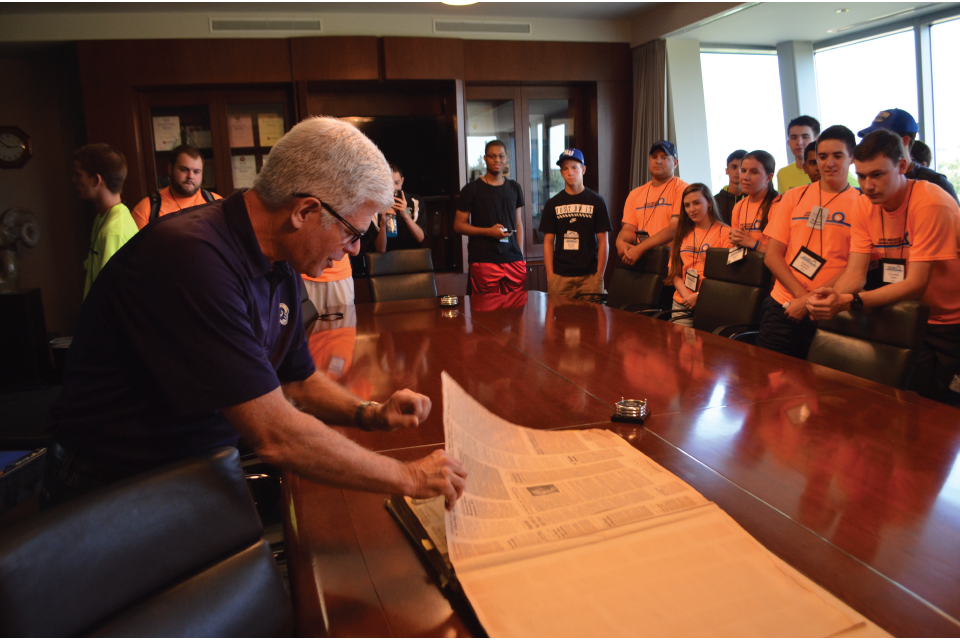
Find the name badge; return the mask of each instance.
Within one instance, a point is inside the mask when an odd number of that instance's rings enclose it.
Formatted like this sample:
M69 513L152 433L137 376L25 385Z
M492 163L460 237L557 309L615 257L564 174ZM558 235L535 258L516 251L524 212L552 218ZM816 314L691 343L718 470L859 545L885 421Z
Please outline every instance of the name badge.
M891 259L885 258L880 260L880 264L882 268L882 283L889 284L900 282L905 279L906 261L902 259Z
M579 247L579 236L578 232L574 231L567 231L564 236L563 243L563 249L566 250L576 251Z
M646 240L650 237L648 233L644 230L638 230L636 233L636 237L638 242L642 242Z
M692 292L696 292L698 287L700 277L695 268L690 268L685 271L684 286Z
M736 247L731 247L728 254L727 263L728 265L739 261L745 258L747 251L746 247L738 246Z
M822 268L827 261L805 247L801 247L797 254L790 265L793 269L812 280Z
M811 208L810 215L807 221L807 227L816 230L822 231L825 219L829 216L829 210L819 206L815 206Z

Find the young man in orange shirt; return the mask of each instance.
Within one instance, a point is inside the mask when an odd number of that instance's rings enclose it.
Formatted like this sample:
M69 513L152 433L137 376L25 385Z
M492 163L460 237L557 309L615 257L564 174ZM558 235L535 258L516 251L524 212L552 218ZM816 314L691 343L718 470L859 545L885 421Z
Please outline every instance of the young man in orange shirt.
M661 140L653 145L650 151L648 165L653 180L631 191L624 206L622 227L616 241L616 249L622 261L631 266L649 249L672 242L682 208L682 194L687 184L674 175L678 162L677 148L672 142Z
M161 189L155 194L140 201L130 212L139 230L155 218L195 206L221 199L221 196L201 188L203 177L203 161L200 151L191 145L183 144L171 151L168 169L170 185ZM154 202L159 196L159 203Z
M854 156L857 175L864 195L852 217L851 251L845 271L832 287L819 287L807 301L807 309L816 320L830 318L843 310L886 305L902 300L921 300L931 307L925 345L909 388L933 399L942 399L960 367L960 260L957 255L960 242L960 209L950 195L931 182L907 179L908 163L903 142L896 133L882 129L868 134L856 148ZM862 291L872 253L880 254L884 286L870 291Z
M816 143L815 153L820 173L820 180L809 185L791 189L775 203L765 233L769 239L764 262L776 278L774 289L764 302L757 345L762 347L799 358L805 358L817 327L806 308L807 299L816 288L832 286L844 271L850 250L850 220L861 194L847 183L847 178L856 143L853 132L840 124L823 130Z

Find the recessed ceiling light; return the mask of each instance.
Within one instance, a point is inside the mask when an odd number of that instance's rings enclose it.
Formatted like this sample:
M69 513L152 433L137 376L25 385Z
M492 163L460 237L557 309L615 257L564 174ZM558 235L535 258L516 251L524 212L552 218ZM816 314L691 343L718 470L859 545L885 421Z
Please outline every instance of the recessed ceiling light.
M846 8L836 9L835 13L840 14L849 12L849 9Z
M474 4L479 0L442 0L442 3L447 5L454 6L464 6Z

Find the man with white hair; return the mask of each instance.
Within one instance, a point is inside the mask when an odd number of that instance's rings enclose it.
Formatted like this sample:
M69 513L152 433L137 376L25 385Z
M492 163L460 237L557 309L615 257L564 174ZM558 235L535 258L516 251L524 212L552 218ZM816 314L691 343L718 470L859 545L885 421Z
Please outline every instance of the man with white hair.
M360 237L374 214L393 204L391 174L382 153L356 128L332 118L311 118L297 125L275 145L253 188L212 203L166 216L137 235L105 267L83 306L64 374L64 390L54 412L55 425L43 495L44 506L51 506L84 492L171 461L234 444L242 435L263 460L312 480L341 487L420 497L446 496L450 508L462 492L466 473L461 464L441 450L408 464L370 452L324 424L353 425L369 431L418 426L431 412L431 399L408 390L397 391L383 404L362 400L314 369L300 316L300 273L315 277L346 253L357 255Z

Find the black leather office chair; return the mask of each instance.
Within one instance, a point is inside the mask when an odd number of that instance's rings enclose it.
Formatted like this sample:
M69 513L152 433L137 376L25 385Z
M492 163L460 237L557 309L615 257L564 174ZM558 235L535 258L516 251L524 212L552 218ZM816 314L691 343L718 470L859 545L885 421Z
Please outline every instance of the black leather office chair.
M762 303L771 288L771 274L764 263L764 253L749 250L743 260L727 265L728 248L709 248L705 259L704 276L695 308L692 313L694 328L727 337L744 341L754 340L758 330ZM665 311L657 317L676 318L678 314L691 314L685 311Z
M666 246L660 246L647 251L635 265L626 265L617 256L617 263L613 271L607 293L580 293L576 298L604 304L608 306L630 311L660 310L659 302L664 285L663 280L668 273L670 252Z
M301 316L305 328L307 327L319 317L319 313L314 303L310 300L305 286L301 281L300 288Z
M369 288L372 302L384 302L437 297L437 292L431 252L429 248L390 251L383 253L370 253L365 256L369 278Z
M893 304L851 312L842 312L830 320L820 321L808 355L808 361L901 389L906 389L915 368L924 339L929 315L929 306L917 301L902 301Z
M236 449L224 448L207 457L187 460L123 481L68 502L0 533L0 634L7 636L66 636L89 635L142 637L287 636L292 632L292 607L267 542L261 539L262 527L246 486Z

